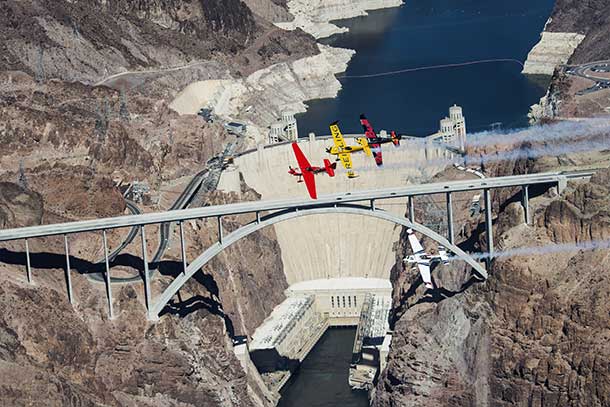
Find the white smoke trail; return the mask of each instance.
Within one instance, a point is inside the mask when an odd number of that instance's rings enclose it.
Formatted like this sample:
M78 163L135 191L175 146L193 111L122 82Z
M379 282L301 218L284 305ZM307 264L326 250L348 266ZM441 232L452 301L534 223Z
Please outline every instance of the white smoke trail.
M491 257L496 258L536 255L545 255L557 253L581 251L588 251L610 249L610 240L593 240L595 241L590 241L575 243L552 244L541 246L531 246L508 249L495 252L491 255L488 253L474 253L469 255L476 259L481 260L486 259Z
M439 158L424 160L412 160L407 162L389 163L386 161L383 166L384 171L390 169L412 168L441 167L449 165L456 162L460 162L466 165L486 165L506 161L522 159L533 159L547 156L552 156L556 157L561 155L597 151L602 151L610 149L610 137L604 137L603 139L597 140L584 139L573 143L566 143L562 145L543 145L532 148L522 148L514 150L485 154L468 154L462 157L450 158ZM372 165L356 168L357 172L379 171L379 169Z
M610 137L600 140L584 140L573 143L567 143L558 146L554 145L549 145L537 146L534 148L520 149L504 152L499 152L494 154L476 155L466 155L464 161L467 162L471 161L476 163L487 164L501 161L538 158L546 156L561 156L559 155L596 151L602 151L610 148Z
M484 131L467 135L467 145L470 147L481 147L495 145L510 145L525 142L538 142L564 140L568 140L578 137L593 137L608 134L610 134L610 119L606 118L594 118L575 121L566 121L543 125L538 125L525 128L505 131Z

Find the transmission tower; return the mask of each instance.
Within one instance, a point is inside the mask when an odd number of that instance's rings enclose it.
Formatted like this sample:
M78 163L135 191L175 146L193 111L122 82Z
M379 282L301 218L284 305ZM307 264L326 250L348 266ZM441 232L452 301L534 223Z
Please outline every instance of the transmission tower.
M124 89L121 89L120 94L120 99L119 116L122 120L128 122L130 119L130 115L127 106L127 97Z
M109 108L107 100L104 100L104 103L96 108L96 114L97 116L95 124L95 133L100 141L104 141L108 129L109 119Z
M21 188L25 190L29 189L24 167L23 162L23 160L20 160L19 165L19 176L18 183Z
M43 47L39 47L37 60L36 65L35 74L35 78L36 80L39 84L44 82L45 80L45 74L44 70L43 57L44 51Z

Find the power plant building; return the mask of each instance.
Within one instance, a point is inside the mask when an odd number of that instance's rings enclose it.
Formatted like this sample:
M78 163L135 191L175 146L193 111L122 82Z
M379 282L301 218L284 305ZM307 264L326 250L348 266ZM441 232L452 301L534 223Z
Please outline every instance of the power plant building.
M363 304L353 349L349 375L349 383L351 387L358 389L370 389L378 375L384 368L387 360L391 338L389 330L389 315L392 304L392 299L390 295L367 295Z
M391 305L392 286L388 280L350 277L339 279L325 279L304 281L293 285L286 291L287 297L255 331L249 344L249 357L265 382L270 388L278 391L330 326L358 326L361 339L358 346L354 345L354 349L358 348L366 362L363 366L368 371L378 372L384 366L389 348L388 323L388 316ZM365 378L363 386L373 382ZM385 352L380 350L386 340Z
M313 296L309 295L289 297L274 309L271 314L255 332L249 345L250 357L260 373L272 372L280 370L291 371L298 366L319 338L312 334L320 330L322 319L315 309Z

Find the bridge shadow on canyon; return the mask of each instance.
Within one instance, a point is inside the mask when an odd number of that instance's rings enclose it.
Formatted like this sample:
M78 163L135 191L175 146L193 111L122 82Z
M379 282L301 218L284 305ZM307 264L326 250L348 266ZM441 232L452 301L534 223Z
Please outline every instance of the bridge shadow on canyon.
M186 299L182 298L180 291L176 294L177 299L172 299L164 308L159 315L174 315L183 318L200 310L205 310L223 319L228 333L231 338L235 338L235 332L233 322L223 309L220 299L220 289L213 276L201 270L193 275L193 279L207 292L207 296L196 294ZM66 256L62 253L40 252L30 252L30 264L32 269L49 270L62 270L65 274L66 264ZM75 271L82 275L98 275L103 277L105 270L105 262L98 263L86 260L70 254L70 270ZM144 266L142 258L131 254L120 254L109 263L111 268L119 266L128 267L136 271L142 282L144 278ZM148 264L151 270L155 270L162 276L176 277L183 272L183 265L181 261L166 260ZM4 248L0 248L0 263L21 266L25 269L27 262L25 251L14 251Z
M473 232L464 240L456 245L466 253L483 253L487 252L486 241L485 237L486 231L486 226L484 222L479 222ZM519 188L515 188L515 191L505 199L502 202L499 206L499 213L504 212L509 205L513 203L520 203L522 198L522 194ZM542 184L540 185L532 185L529 189L529 199L544 195L549 190L548 185ZM496 226L499 218L492 219L492 225ZM483 213L484 209L481 209L481 213ZM497 228L493 228L493 230L497 230Z

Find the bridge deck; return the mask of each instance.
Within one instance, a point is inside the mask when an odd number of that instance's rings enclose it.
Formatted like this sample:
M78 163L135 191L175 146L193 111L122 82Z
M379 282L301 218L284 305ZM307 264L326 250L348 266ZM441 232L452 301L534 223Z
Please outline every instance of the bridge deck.
M503 177L413 185L402 187L342 193L321 196L316 200L297 198L263 201L256 201L145 214L121 216L116 217L10 229L0 231L0 241L6 241L47 236L77 233L168 222L176 222L195 219L296 208L326 207L342 203L350 203L384 199L426 195L450 192L458 192L513 187L526 185L547 184L557 183L571 179L586 178L594 174L594 171L580 171L578 172L554 172Z

